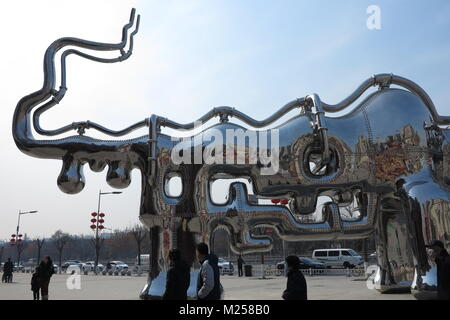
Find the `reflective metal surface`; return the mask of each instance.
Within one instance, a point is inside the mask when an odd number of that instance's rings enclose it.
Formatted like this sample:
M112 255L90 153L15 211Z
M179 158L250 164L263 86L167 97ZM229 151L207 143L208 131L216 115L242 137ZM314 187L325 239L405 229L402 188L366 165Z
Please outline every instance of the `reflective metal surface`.
M54 130L45 130L38 125L40 115L61 101L66 91L65 62L67 55L72 54L98 62L111 63L126 60L132 53L134 36L138 30L139 20L133 9L129 23L123 27L122 41L117 44L100 43L71 38L62 38L51 44L44 56L44 84L41 89L24 97L18 103L13 118L13 136L19 150L33 157L62 160L62 169L56 183L64 193L76 194L84 188L83 168L87 163L92 170L98 172L108 167L106 178L108 185L117 188L126 188L131 182L130 170L138 168L142 175L140 219L151 231L152 247L149 283L141 294L142 299L162 296L169 249L180 248L184 260L196 268L195 246L199 241L210 242L214 231L221 228L228 232L232 251L241 254L271 250L272 244L271 236L256 236L253 231L258 227L270 227L285 241L300 241L365 238L375 231L379 266L376 281L381 291L410 287L417 297L433 297L436 289L435 267L424 247L433 239L439 239L449 247L450 218L449 213L450 131L442 126L450 123L450 117L439 115L429 96L416 84L404 78L388 74L376 75L364 82L352 95L335 105L325 104L316 93L293 100L266 119L258 121L231 107L215 107L196 122L183 124L155 115L119 131L110 130L94 122L79 122ZM217 204L211 198L211 185L215 180L245 178L254 190L251 196L245 184L238 182L231 184L227 203ZM61 86L56 89L54 56L60 49L69 46L101 51L117 51L120 55L115 59L98 58L74 49L63 51L61 58ZM126 140L100 140L85 136L86 130L92 128L114 137L122 136L142 127L148 127L148 135ZM204 123L216 117L219 122L187 138L173 137L161 132L164 127L180 130L193 130L198 122ZM167 192L169 180L178 176L182 183L181 195L172 196ZM32 133L32 128L41 135L54 136L76 129L77 135L51 140L37 140ZM268 130L255 130L268 127L284 115L297 109L298 114L279 126ZM356 106L352 104L373 85L379 88ZM288 199L282 204L260 204L264 199ZM329 117L325 115L346 109L350 111L345 116ZM230 117L237 117L250 129L231 122ZM230 133L240 133L230 141L220 141ZM329 201L322 204L317 203L318 196L329 196ZM192 160L179 162L176 157ZM193 287L197 277L191 275ZM392 83L403 88L390 88ZM134 24L134 31L127 35Z

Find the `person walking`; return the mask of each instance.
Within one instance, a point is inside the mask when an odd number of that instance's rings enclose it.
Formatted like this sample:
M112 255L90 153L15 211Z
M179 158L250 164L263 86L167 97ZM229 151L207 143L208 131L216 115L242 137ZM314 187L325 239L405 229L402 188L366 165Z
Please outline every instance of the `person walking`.
M287 266L287 289L283 292L282 297L285 300L307 300L307 288L306 281L300 269L300 259L296 256L289 256L285 259Z
M13 282L12 281L14 266L11 260L11 258L8 258L4 265L3 270L3 272L4 282L9 283Z
M42 300L48 300L49 294L48 290L51 276L55 273L52 260L49 256L46 256L41 262L39 266L39 271L38 275L39 279Z
M238 276L241 277L243 276L243 264L245 264L245 262L240 254L237 260L238 268Z
M39 267L36 267L31 279L31 289L33 293L33 300L40 300L39 292L40 290L39 271Z
M198 278L197 285L197 300L220 300L222 291L222 287L220 283L220 274L218 264L218 257L213 253L209 253L208 245L204 243L197 244L197 257L201 265Z
M450 256L444 245L441 241L437 240L433 240L430 245L425 246L432 249L434 258L437 266L437 278L438 300L450 300Z
M181 258L181 253L178 249L174 249L169 252L170 267L167 273L166 284L166 288L162 300L187 300L187 291L189 287L190 283L190 269L187 263L184 262Z

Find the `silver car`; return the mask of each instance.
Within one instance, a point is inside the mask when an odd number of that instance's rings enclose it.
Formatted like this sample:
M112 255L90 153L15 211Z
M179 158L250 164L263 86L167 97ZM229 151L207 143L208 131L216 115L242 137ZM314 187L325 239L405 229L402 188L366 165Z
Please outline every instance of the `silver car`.
M113 270L122 271L127 271L129 267L128 266L127 264L121 261L110 261L111 266Z
M95 267L95 261L88 261L84 263L83 267L83 271L93 272ZM101 264L99 263L97 266L98 271L101 272L103 271L105 267Z
M234 273L234 267L232 263L224 260L223 258L219 258L218 260L218 264L219 270L221 274L233 275Z

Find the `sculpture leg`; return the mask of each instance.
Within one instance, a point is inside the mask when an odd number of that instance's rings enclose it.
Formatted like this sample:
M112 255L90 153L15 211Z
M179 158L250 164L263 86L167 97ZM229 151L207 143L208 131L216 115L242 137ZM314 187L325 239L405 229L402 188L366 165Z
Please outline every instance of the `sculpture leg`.
M400 200L393 196L383 198L379 205L379 211L377 215L377 222L375 230L376 234L376 249L378 261L378 269L374 280L376 289L383 293L404 292L409 292L414 274L414 267L408 229L407 230L408 220L405 213L402 209L402 204Z
M431 171L427 169L416 175L400 182L398 186L403 209L408 219L409 236L413 255L415 270L415 274L411 288L414 295L418 298L423 299L436 298L437 290L437 272L435 263L428 253L425 246L435 239L441 240L449 250L448 243L450 234L449 191L448 186L438 183Z
M144 214L147 212L154 212L153 206L150 200L154 198L151 188L144 189L143 204L140 219L151 231L151 267L147 283L140 295L141 299L161 299L165 291L167 271L169 267L168 255L170 250L175 248L180 250L181 257L192 269L196 260L196 245L199 240L197 234L200 230L198 226L198 216L194 213L192 202L193 183L189 177L193 175L189 172L196 168L187 167L183 169L183 176L186 180L183 184L183 198L176 205L172 204L166 211L156 214ZM190 287L188 291L188 298L192 299L196 297L196 291L198 271L191 271L191 280ZM148 187L146 183L144 187Z

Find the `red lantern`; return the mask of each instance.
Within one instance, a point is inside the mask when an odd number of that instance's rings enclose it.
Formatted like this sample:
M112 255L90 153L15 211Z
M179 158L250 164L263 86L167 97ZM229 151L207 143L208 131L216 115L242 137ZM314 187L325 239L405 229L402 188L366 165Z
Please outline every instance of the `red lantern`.
M91 229L95 229L96 228L96 224L95 226L94 224L90 226Z
M99 216L99 217L103 217L102 218L106 215L104 213L100 213Z
M18 237L21 238L22 236L22 234L19 234Z
M21 242L22 240L23 239L18 239L17 242Z
M91 216L95 217L98 215L96 214L98 213L94 212L90 214L92 215Z
M289 200L285 198L281 199L280 203L281 201L281 204L285 205L288 204Z
M11 237L14 238L17 236L14 234L12 234Z
M13 238L9 241L14 242L15 242L15 239Z
M271 199L271 202L275 204L278 204L280 201L280 199Z
M90 220L92 223L95 223L97 220L94 218Z
M98 222L100 223L104 223L104 219L99 219Z
M9 245L14 246L15 246L15 243L12 243Z
M105 228L104 227L103 225L99 225L99 227L97 227L101 230Z

